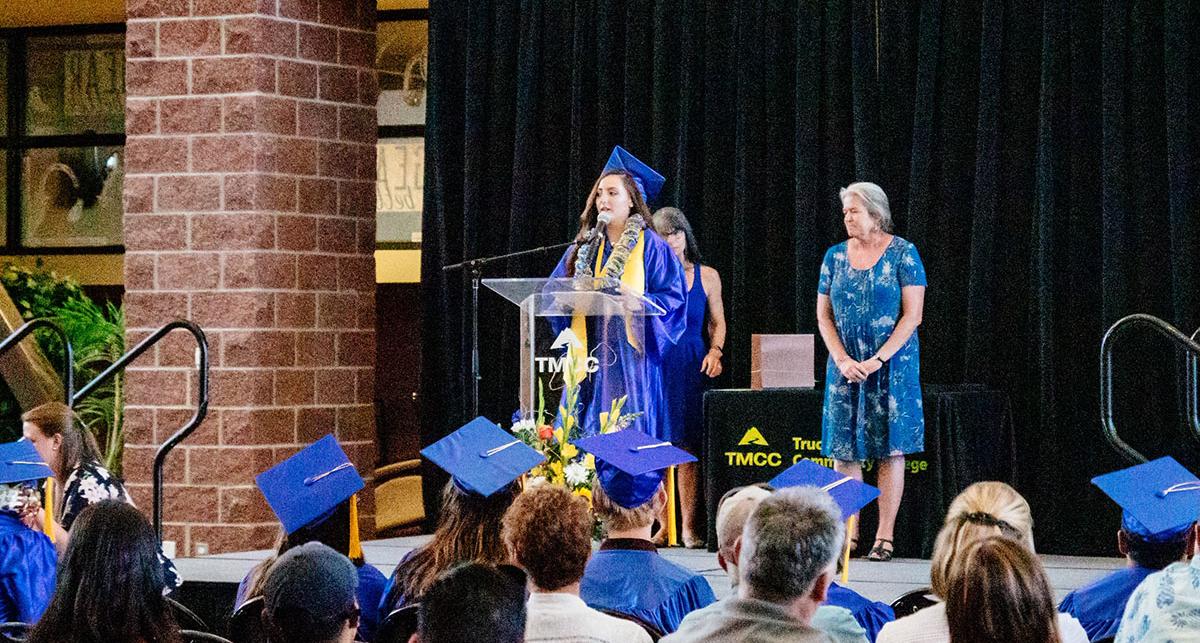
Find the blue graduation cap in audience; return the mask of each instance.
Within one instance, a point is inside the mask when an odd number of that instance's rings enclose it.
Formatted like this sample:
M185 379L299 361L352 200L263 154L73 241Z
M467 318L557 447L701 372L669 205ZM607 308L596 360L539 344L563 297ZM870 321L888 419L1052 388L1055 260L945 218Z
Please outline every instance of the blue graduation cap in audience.
M328 435L255 477L257 485L289 535L329 513L364 487L365 483L332 434Z
M0 484L11 484L36 481L53 476L53 471L42 459L31 442L22 439L11 443L0 444Z
M663 478L663 471L671 466L696 461L696 457L666 441L660 440L635 429L626 429L584 438L573 442L578 448L594 455L597 461L597 477L606 495L620 506L627 508L637 508L653 498Z
M1167 542L1178 540L1200 517L1200 480L1171 457L1167 456L1149 462L1095 477L1091 481L1123 509L1122 529L1148 542Z
M618 145L614 148L607 161L603 171L607 172L611 170L624 170L632 176L644 200L648 202L656 198L665 182L664 177L625 149Z
M842 511L842 519L846 520L881 495L879 489L812 461L806 459L798 462L776 476L769 484L773 487L778 488L805 485L818 487L828 492Z
M490 496L506 486L545 460L544 456L510 433L483 417L478 417L421 451L421 455L451 474L455 483L464 491L486 497Z

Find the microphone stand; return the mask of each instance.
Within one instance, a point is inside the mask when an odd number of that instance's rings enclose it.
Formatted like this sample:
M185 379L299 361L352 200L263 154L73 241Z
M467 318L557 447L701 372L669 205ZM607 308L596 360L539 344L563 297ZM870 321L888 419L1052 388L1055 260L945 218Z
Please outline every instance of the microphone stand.
M443 272L450 272L456 270L465 270L464 276L470 276L469 286L471 293L472 342L471 357L471 387L472 409L471 417L477 417L479 413L479 383L481 379L479 354L478 303L479 288L483 268L491 263L528 256L537 255L564 249L572 245L581 245L591 241L591 237L580 241L572 241L488 257L480 257L453 264L443 266Z

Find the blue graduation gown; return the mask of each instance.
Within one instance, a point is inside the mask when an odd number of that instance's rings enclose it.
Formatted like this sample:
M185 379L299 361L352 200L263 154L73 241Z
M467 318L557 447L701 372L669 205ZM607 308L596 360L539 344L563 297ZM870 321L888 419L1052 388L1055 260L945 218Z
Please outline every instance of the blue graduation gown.
M643 353L639 354L626 339L624 319L617 317L604 321L594 318L588 321L588 352L599 359L600 368L582 383L580 390L582 437L599 433L599 413L609 411L612 401L626 394L628 398L622 410L623 414L640 412L645 414L635 420L632 427L659 438L664 437L660 417L665 411L662 366L663 355L682 337L686 327L686 282L683 270L670 248L656 233L648 229L644 233L643 257L645 280L645 296L666 311L665 315L644 317ZM567 249L550 278L564 278L574 254L573 249ZM556 333L570 324L570 318L551 318L551 323ZM604 255L606 259L612 255L612 248L606 238ZM596 349L604 337L606 348Z
M1091 641L1116 635L1128 600L1134 591L1142 581L1157 570L1134 566L1117 570L1086 586L1069 593L1060 604L1058 610L1073 616L1080 622Z
M16 621L32 624L37 622L49 604L55 590L57 557L54 546L44 533L27 528L16 515L7 512L0 512L0 622Z
M886 623L896 620L893 609L887 604L870 600L849 588L840 586L836 583L831 583L825 604L844 608L850 611L854 618L864 629L870 641L875 641L879 631Z
M581 584L580 597L594 609L611 610L636 616L654 625L665 633L674 632L686 614L715 602L715 594L702 575L660 556L649 541L627 539L606 540L588 562Z

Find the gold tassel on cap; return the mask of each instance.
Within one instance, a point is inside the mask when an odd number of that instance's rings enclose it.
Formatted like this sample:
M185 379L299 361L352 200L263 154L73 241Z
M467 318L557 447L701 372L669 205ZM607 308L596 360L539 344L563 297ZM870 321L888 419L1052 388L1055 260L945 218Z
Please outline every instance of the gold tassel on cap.
M54 478L50 477L45 479L45 488L44 511L44 532L53 544L55 542L54 515L53 507L54 505Z
M358 511L358 497L355 493L350 499L349 522L349 549L348 558L355 561L361 559L363 555L360 541Z

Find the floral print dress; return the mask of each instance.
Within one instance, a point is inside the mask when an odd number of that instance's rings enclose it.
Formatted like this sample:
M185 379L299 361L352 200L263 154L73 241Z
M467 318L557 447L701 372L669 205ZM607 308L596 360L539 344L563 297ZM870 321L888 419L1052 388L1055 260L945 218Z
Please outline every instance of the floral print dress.
M822 423L822 454L843 461L863 461L923 451L924 421L919 374L919 341L915 331L910 339L878 370L861 383L851 383L843 376L831 357L827 360L826 383ZM846 241L827 250L821 267L818 292L830 297L837 332L850 357L859 362L870 358L890 337L901 314L901 289L907 286L926 286L925 271L915 245L895 235L878 261L869 269L859 270L850 265Z
M64 530L70 531L74 521L87 506L105 500L116 500L134 505L121 481L98 463L85 462L79 465L68 478L64 486L60 523ZM159 558L164 570L165 594L173 591L183 584L172 561L159 550Z

